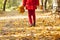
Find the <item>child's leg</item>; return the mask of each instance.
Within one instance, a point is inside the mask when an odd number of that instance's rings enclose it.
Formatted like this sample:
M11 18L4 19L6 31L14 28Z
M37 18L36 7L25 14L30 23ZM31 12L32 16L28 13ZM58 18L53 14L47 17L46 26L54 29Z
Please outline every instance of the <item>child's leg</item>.
M34 26L36 22L35 10L32 10L32 12L33 22Z
M34 27L36 22L35 10L28 10L28 12L29 22L32 26L33 23Z
M28 16L30 25L32 25L32 11L30 10L28 10Z

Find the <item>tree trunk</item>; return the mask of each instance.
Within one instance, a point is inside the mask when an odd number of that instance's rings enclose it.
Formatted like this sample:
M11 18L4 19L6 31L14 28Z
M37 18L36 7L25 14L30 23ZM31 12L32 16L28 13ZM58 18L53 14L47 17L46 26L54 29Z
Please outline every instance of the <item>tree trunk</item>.
M41 0L42 5L43 7L43 0Z
M58 2L58 8L60 12L60 0Z
M47 7L47 0L45 0L45 10Z
M3 11L5 11L6 5L7 0L4 0L3 9Z

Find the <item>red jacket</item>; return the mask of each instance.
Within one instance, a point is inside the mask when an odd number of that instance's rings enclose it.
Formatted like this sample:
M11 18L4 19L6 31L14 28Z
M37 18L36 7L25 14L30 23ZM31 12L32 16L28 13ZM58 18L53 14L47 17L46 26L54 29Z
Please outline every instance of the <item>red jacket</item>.
M39 0L23 0L23 6L24 6L28 9L32 9L32 10L37 8L37 7L39 4Z

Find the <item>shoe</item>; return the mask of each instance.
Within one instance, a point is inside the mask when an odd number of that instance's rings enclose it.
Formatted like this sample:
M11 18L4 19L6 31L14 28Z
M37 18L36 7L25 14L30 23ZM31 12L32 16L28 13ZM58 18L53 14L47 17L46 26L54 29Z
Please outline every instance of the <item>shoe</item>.
M36 26L35 23L31 24L29 27L35 26L34 27Z
M37 25L33 24L31 25L35 27Z

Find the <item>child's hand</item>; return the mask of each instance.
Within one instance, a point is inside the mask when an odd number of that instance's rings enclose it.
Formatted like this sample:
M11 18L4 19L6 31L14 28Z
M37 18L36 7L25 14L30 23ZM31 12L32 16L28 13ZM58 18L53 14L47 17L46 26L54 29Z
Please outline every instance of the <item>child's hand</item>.
M37 6L37 9L39 9L39 6Z

